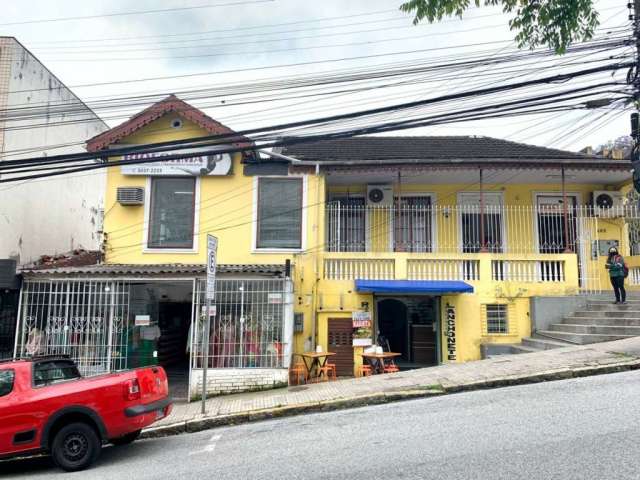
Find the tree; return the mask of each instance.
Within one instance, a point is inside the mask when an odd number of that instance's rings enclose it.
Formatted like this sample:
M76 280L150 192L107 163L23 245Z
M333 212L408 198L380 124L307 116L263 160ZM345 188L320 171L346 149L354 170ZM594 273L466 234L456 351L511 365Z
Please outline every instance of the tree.
M426 19L432 23L440 20L445 16L457 16L461 18L463 14L473 3L476 7L502 5L503 12L515 15L509 22L510 29L518 32L515 38L519 46L533 48L546 44L560 54L564 53L569 45L575 41L583 41L591 39L598 24L598 12L594 9L594 0L409 0L400 6L401 11L415 14L413 23L417 24Z

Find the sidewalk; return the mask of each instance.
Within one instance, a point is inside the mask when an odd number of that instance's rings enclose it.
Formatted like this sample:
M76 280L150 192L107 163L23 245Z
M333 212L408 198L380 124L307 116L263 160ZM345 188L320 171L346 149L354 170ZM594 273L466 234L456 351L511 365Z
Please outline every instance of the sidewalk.
M220 426L317 411L325 411L457 392L461 391L555 380L635 369L640 369L640 336L618 341L582 346L574 346L534 353L507 356L462 364L449 364L428 368L362 378L348 379L260 392L215 397L207 400L207 416L200 415L201 402L175 404L171 415L144 431L142 436L147 438L197 431Z

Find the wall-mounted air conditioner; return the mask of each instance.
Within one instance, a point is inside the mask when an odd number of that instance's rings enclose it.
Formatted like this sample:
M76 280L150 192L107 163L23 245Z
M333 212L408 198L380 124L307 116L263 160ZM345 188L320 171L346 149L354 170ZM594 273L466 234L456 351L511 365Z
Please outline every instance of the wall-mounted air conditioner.
M610 218L623 216L624 197L622 193L617 191L594 191L592 194L592 204L595 216L600 217L608 217Z
M367 185L367 205L376 206L389 206L393 205L393 187L390 185Z
M124 206L136 206L144 204L144 188L140 187L117 187L117 202Z

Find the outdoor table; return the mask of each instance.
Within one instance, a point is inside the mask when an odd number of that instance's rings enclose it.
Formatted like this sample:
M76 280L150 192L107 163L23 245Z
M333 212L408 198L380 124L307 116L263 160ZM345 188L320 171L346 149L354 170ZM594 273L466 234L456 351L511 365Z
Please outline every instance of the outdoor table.
M307 376L309 379L314 378L318 378L322 375L320 369L325 366L326 363L329 356L335 355L335 352L305 352L297 355L302 356L305 367L307 371ZM314 377L313 373L314 367L316 371L316 375Z
M384 373L385 363L386 361L402 355L401 353L389 352L385 352L381 353L362 353L363 360L366 360L372 368L375 373Z

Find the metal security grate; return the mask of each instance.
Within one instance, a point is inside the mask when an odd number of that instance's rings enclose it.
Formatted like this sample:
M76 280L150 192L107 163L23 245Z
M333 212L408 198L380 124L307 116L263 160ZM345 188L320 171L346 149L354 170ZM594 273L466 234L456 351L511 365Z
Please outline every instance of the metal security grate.
M127 368L129 287L127 283L111 281L61 280L49 281L26 281L23 287L17 355L22 356L51 355L67 355L75 361L83 375L93 375Z
M508 317L508 312L507 305L499 304L486 305L486 316L487 334L509 334Z
M209 342L209 368L282 368L285 364L284 353L286 349L285 337L285 310L290 303L290 295L287 291L287 281L283 279L256 279L252 280L218 279L216 283L216 293L211 312L211 324ZM204 322L206 317L205 282L198 280L195 307L197 321L192 338L192 368L202 368L204 350L202 341Z

